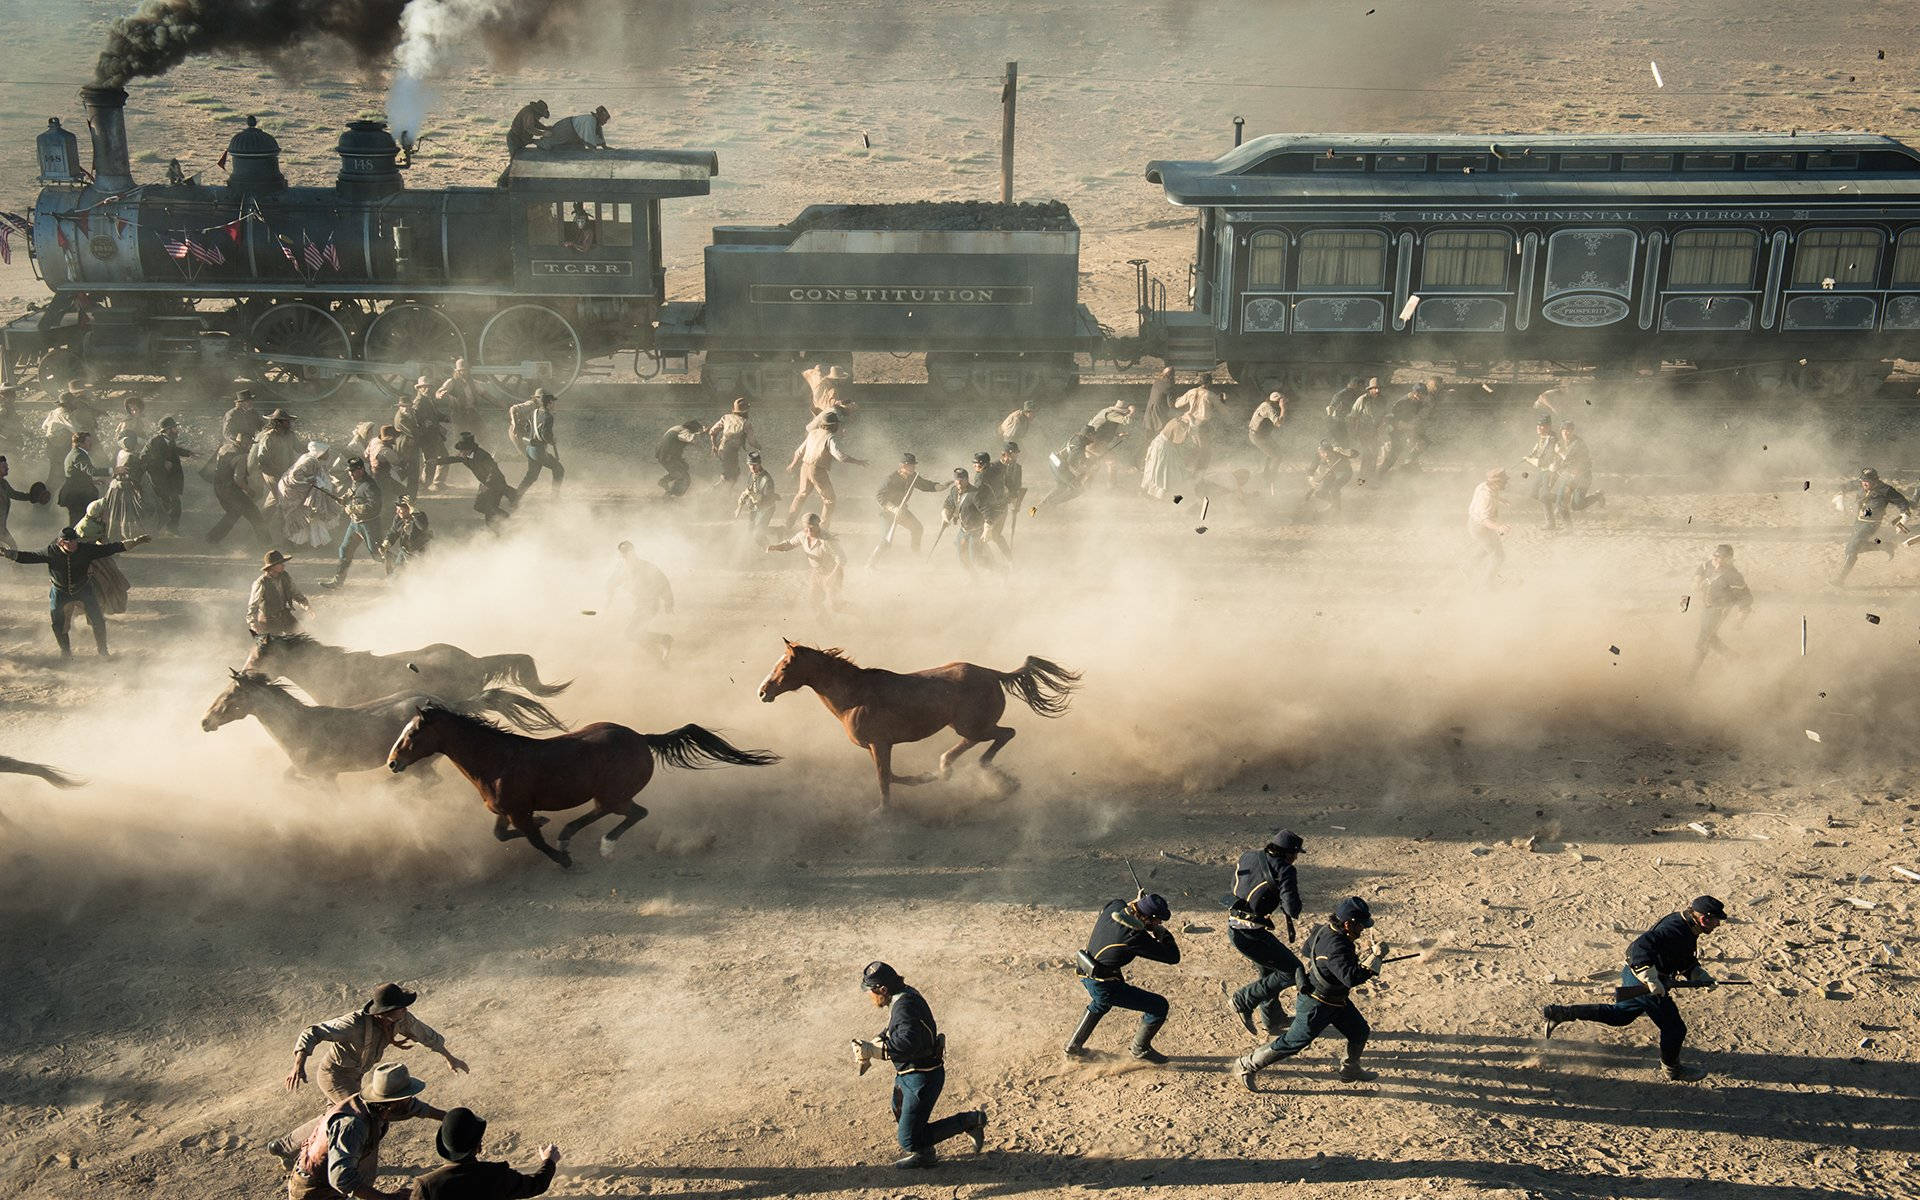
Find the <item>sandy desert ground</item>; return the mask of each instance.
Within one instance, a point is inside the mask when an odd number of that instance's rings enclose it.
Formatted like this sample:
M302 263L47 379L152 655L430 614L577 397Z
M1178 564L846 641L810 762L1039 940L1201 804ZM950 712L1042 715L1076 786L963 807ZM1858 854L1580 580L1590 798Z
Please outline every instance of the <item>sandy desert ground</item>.
M313 619L323 641L393 651L432 641L536 655L563 716L661 730L692 719L787 757L774 768L662 773L617 855L561 872L520 844L497 845L469 787L352 775L331 791L283 779L285 757L255 722L203 734L199 718L246 651L243 592L257 559L184 537L129 554L134 611L114 622L115 660L54 659L39 568L0 570L0 752L61 764L90 780L70 793L0 775L0 1189L35 1197L276 1195L280 1177L262 1147L318 1103L279 1088L297 1031L403 979L473 1073L409 1053L436 1103L470 1105L491 1120L490 1151L527 1162L549 1140L566 1153L554 1194L630 1197L1249 1195L1281 1185L1303 1198L1916 1196L1914 897L1920 803L1913 795L1920 571L1910 551L1866 558L1846 591L1826 587L1846 525L1828 499L1861 464L1920 483L1920 442L1901 404L1674 409L1651 389L1576 392L1610 503L1573 533L1551 538L1516 504L1505 587L1478 593L1459 574L1461 514L1476 476L1525 452L1531 416L1466 397L1443 414L1427 468L1354 488L1344 521L1314 523L1217 473L1204 535L1194 509L1103 492L1020 528L1012 578L970 585L948 551L851 573L848 614L808 616L798 563L747 552L719 491L661 502L649 451L660 429L712 406L677 391L592 388L569 408L569 489L537 492L503 540L477 533L465 481L427 504L442 538L432 558L389 586L365 566ZM565 111L608 102L620 138L721 150L724 186L675 215L674 283L691 291L706 224L788 217L809 201L979 195L996 184L997 72L1022 61L1022 193L1068 199L1086 232L1082 269L1103 320L1128 317L1128 257L1181 274L1191 231L1139 176L1147 158L1215 152L1243 113L1252 129L1902 128L1911 124L1912 14L1895 3L1479 4L876 4L638 4L587 52L449 80L415 186L490 179L505 116L535 91ZM1245 1093L1225 1069L1249 1045L1222 998L1251 974L1227 944L1218 904L1235 855L1284 825L1302 833L1308 914L1362 894L1394 947L1422 952L1363 992L1377 1082L1340 1084L1327 1040ZM1056 722L1014 710L1010 799L975 772L900 794L900 813L876 817L871 768L809 695L754 699L786 636L905 670L960 658L1008 668L1037 653L1086 672L1073 712ZM379 105L380 84L343 69L287 81L252 63L201 61L133 90L135 170L209 165L246 112L275 128L294 174L319 174L339 124ZM947 1106L989 1108L989 1151L905 1179L895 1172L883 1074L856 1078L845 1045L877 1025L856 980L880 956L925 990L950 1040ZM1596 997L1634 933L1703 890L1741 918L1707 943L1710 969L1751 984L1682 998L1706 1083L1660 1081L1649 1026L1538 1036L1540 1004ZM1084 1000L1067 964L1101 902L1128 893L1127 860L1172 901L1185 962L1132 974L1174 1000L1161 1069L1125 1058L1123 1013L1101 1026L1090 1062L1059 1055ZM0 5L0 31L16 51L0 101L9 206L29 205L31 135L73 102L112 4ZM944 464L986 444L998 412L909 404L862 411L856 452ZM605 603L612 544L628 536L678 591L672 670L649 666ZM1720 540L1735 542L1759 601L1722 658L1690 684L1692 567ZM872 543L875 469L843 469L843 536L856 563ZM431 1131L402 1125L389 1140L394 1182L432 1165ZM1028 476L1083 414L1064 406L1042 414ZM375 406L343 397L302 425L337 437ZM175 398L197 448L219 419L212 398ZM766 412L761 436L782 457L801 420ZM36 290L19 257L0 283L19 308ZM1303 456L1318 431L1310 402L1287 432ZM31 545L53 526L16 506L14 532ZM198 535L213 510L194 480L185 525ZM319 561L294 570L318 598ZM1252 465L1230 434L1225 467ZM921 770L940 744L901 752Z

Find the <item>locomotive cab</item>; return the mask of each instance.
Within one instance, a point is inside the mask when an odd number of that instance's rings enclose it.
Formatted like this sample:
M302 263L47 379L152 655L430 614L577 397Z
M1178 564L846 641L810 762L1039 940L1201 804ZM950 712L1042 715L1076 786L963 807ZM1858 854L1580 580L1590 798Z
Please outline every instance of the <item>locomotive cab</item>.
M665 288L660 232L660 201L664 198L706 195L717 172L717 155L711 151L619 150L568 152L528 152L514 159L507 173L515 291L528 295L635 298L657 308Z

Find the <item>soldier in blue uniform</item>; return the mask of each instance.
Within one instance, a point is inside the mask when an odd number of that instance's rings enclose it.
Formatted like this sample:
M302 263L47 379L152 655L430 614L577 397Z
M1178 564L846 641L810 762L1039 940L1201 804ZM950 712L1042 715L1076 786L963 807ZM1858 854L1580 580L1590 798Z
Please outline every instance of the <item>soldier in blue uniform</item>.
M983 1148L987 1117L984 1110L972 1110L929 1121L944 1086L944 1038L924 997L885 962L875 961L865 967L861 984L875 1006L889 1010L888 1025L873 1039L853 1042L861 1074L873 1057L889 1061L896 1067L891 1109L897 1121L897 1140L905 1155L893 1163L900 1169L928 1168L937 1164L936 1145L961 1134L970 1135L976 1153Z
M1352 1003L1351 990L1376 977L1387 952L1387 943L1377 940L1366 960L1362 961L1353 941L1374 924L1369 905L1361 897L1349 897L1336 907L1328 923L1316 926L1309 934L1305 946L1307 986L1298 1001L1291 1027L1274 1041L1235 1061L1234 1071L1248 1089L1253 1091L1257 1071L1305 1050L1329 1025L1347 1038L1347 1052L1338 1075L1345 1082L1363 1082L1376 1077L1358 1064L1371 1031L1367 1021Z
M1261 976L1230 996L1231 1007L1249 1033L1257 1034L1252 1015L1258 1010L1266 1034L1277 1037L1292 1021L1278 997L1295 985L1304 966L1287 945L1294 938L1294 920L1303 911L1294 863L1305 847L1302 838L1291 830L1281 830L1261 849L1244 852L1237 863L1228 922L1228 939L1235 949L1258 968ZM1286 938L1284 942L1274 934L1276 914L1285 921Z
M1622 1027L1645 1015L1652 1019L1659 1031L1662 1070L1668 1079L1691 1082L1706 1077L1705 1069L1680 1061L1687 1028L1670 994L1669 985L1675 982L1711 987L1716 983L1698 963L1698 937L1715 931L1727 917L1722 901L1707 894L1691 900L1686 909L1664 916L1630 945L1621 978L1622 987L1644 989L1642 994L1616 1000L1613 1004L1551 1005L1543 1009L1544 1035L1550 1038L1559 1025L1572 1021L1587 1021Z
M1072 1058L1083 1054L1086 1040L1108 1011L1118 1007L1142 1013L1130 1052L1134 1058L1157 1064L1167 1062L1167 1057L1154 1049L1151 1042L1165 1023L1170 1006L1165 997L1127 983L1122 970L1137 957L1173 965L1180 961L1180 950L1171 932L1164 927L1171 914L1167 901L1158 894L1144 893L1131 902L1115 898L1102 908L1085 951L1077 955L1080 979L1091 999L1064 1052Z

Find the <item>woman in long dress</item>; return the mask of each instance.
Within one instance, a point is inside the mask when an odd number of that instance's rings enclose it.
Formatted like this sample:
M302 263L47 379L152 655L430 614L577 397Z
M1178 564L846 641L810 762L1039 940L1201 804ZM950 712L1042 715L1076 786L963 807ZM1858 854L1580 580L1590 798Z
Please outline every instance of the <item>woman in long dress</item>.
M1194 458L1194 425L1190 415L1184 413L1168 420L1150 444L1145 457L1142 474L1142 491L1157 499L1165 499L1183 492L1188 486Z
M142 446L136 435L126 434L120 438L120 449L115 455L111 479L104 495L105 540L129 540L143 532L146 503Z
M328 473L330 446L324 441L310 441L307 449L282 476L276 486L277 505L283 524L283 538L288 545L324 547L334 543L342 510L334 495L334 485Z
M88 574L103 612L109 615L123 614L126 610L130 582L112 557L96 559L89 567ZM124 539L109 536L109 498L101 497L90 502L84 515L73 528L80 541L99 543Z

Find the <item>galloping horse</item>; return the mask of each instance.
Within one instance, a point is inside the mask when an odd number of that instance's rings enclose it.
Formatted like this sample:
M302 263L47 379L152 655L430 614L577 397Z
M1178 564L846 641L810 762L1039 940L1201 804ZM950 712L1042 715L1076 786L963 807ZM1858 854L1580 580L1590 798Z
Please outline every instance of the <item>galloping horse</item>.
M852 743L870 750L879 779L882 808L889 806L891 784L919 785L933 776L894 776L890 760L894 745L923 740L950 726L963 739L939 758L939 779L948 778L958 757L980 742L990 742L980 764L1000 777L1010 789L1018 785L992 762L997 753L1015 736L1015 730L997 723L1005 712L1007 696L1016 696L1041 716L1054 717L1065 713L1081 676L1044 659L1029 656L1021 669L1007 673L961 661L907 675L857 666L836 648L820 649L785 641L787 650L758 690L763 703L803 687L812 687L829 710L841 720Z
M619 724L599 722L550 739L519 737L487 719L431 704L421 707L398 736L388 756L388 768L397 773L430 754L443 754L476 787L489 811L497 815L493 835L500 841L525 836L534 847L564 868L573 865L568 847L573 835L606 815L621 814L622 820L601 838L602 857L610 857L617 839L648 812L633 800L652 778L656 759L674 767L699 768L721 764L760 766L780 761L777 754L740 750L704 727L690 723L665 734L642 734ZM536 811L559 811L591 803L595 807L563 826L556 849L543 839Z
M258 718L292 761L289 773L331 782L338 773L371 770L384 766L391 743L424 704L441 703L465 713L494 712L527 731L564 730L566 725L540 702L506 689L486 689L470 700L450 702L417 691L390 696L353 707L307 705L291 694L286 686L256 672L230 671L232 682L213 702L200 724L208 732L251 715Z
M84 781L50 766L0 755L0 774L18 774L39 778L56 788L69 789L83 786Z
M241 669L291 679L321 704L351 705L406 692L465 699L474 696L491 683L512 684L542 698L558 695L571 683L543 684L530 654L508 654L478 657L449 644L437 643L399 654L379 655L327 645L301 634L255 634L255 646Z

